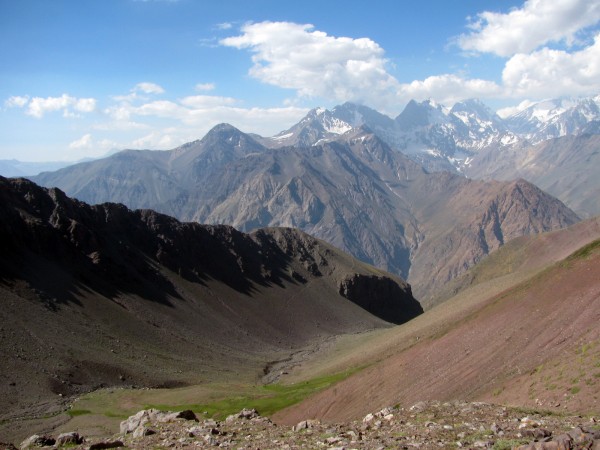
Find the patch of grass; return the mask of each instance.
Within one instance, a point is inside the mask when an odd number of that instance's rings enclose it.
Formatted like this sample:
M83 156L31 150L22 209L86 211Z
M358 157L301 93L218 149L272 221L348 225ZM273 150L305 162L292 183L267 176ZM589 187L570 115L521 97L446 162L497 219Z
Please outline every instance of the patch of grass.
M539 415L544 416L556 416L560 417L565 416L566 413L558 410L554 410L538 409L527 407L515 407L511 409L515 410L514 411L527 416Z
M300 402L309 396L333 385L359 370L355 369L344 372L290 385L283 385L277 384L254 387L245 394L222 399L213 402L201 404L182 404L178 405L156 404L144 405L144 409L153 408L161 410L168 410L177 411L189 409L202 413L207 412L206 416L221 420L232 414L236 413L245 408L255 408L262 416L269 416L285 408Z
M589 256L596 250L600 249L600 238L590 243L577 250L570 255L565 259L568 261L572 261L574 260L587 258Z
M504 390L504 387L500 387L500 388L495 389L492 394L493 394L494 398L495 397L499 396Z
M67 414L72 417L87 415L92 413L90 410L86 409L71 409L67 411Z
M570 393L574 395L580 392L581 388L579 386L575 386L570 389Z

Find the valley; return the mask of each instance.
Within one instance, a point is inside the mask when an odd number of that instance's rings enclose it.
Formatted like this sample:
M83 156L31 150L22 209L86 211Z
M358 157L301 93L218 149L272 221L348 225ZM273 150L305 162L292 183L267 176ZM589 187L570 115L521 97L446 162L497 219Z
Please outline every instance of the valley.
M0 363L0 450L98 450L102 449L355 450L600 450L600 0L488 0L484 2L245 1L135 0L0 0Z
M0 230L4 249L0 287L5 305L1 316L3 352L12 356L3 371L5 383L0 439L20 442L34 429L44 433L76 430L92 439L113 434L122 420L142 409L191 410L218 421L244 408L255 408L283 426L314 418L330 423L344 423L394 404L406 407L424 401L482 401L525 408L594 414L598 411L596 379L600 340L593 311L599 310L596 262L600 226L597 219L583 220L563 203L517 175L556 191L584 217L594 213L594 188L585 176L572 181L554 168L590 164L595 147L594 135L555 137L527 150L520 137L505 138L500 120L488 130L487 145L470 144L471 162L464 166L426 165L416 143L450 129L456 146L461 141L457 130L490 113L478 102L465 102L448 111L438 105L410 103L396 122L368 108L348 103L331 111L315 109L296 126L270 139L244 133L227 123L216 126L204 138L169 151L125 151L30 178L47 189L23 179L1 179L3 200ZM453 126L432 131L430 119L443 120L451 113ZM540 168L542 157L557 164ZM584 258L569 257L583 247ZM483 180L466 178L455 169L465 172Z
M92 207L68 198L57 189L45 190L25 180L3 180L2 238L4 253L2 287L5 308L2 314L3 352L14 355L1 374L8 381L3 392L5 414L2 439L20 441L36 430L40 432L77 430L90 438L114 434L120 421L141 409L153 406L168 410L193 409L207 417L222 418L243 408L256 408L283 426L314 417L326 422L345 422L390 405L410 406L421 401L459 399L517 405L543 411L549 408L593 414L598 410L596 366L600 363L598 268L600 225L595 218L565 229L516 239L505 245L450 285L452 296L424 313L403 281L364 264L307 235L288 229L265 229L246 236L229 227L185 224L149 211L130 211L118 205L106 204ZM359 279L383 282L380 297L373 281L355 304L352 292L360 293ZM9 225L23 220L19 235L8 235ZM185 237L192 253L176 242ZM210 248L210 265L200 258ZM221 261L219 248L230 248ZM253 246L262 245L258 261ZM359 301L368 294L368 305ZM404 324L393 328L389 321Z

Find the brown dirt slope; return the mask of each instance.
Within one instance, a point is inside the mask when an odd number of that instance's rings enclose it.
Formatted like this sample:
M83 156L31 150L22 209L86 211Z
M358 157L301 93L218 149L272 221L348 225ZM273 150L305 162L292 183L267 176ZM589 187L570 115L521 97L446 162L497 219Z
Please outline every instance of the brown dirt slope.
M535 235L524 236L513 239L488 256L462 276L451 281L440 290L435 297L428 302L421 302L426 310L444 301L473 286L482 284L493 280L497 283L501 280L505 281L507 287L516 281L527 278L537 271L561 260L596 238L600 235L600 216L583 221L564 229Z
M596 240L562 261L543 270L507 290L480 298L451 300L386 334L392 339L395 333L404 333L408 342L393 351L371 366L331 388L314 396L300 404L279 413L273 418L282 423L294 423L305 418L317 418L329 421L354 419L388 404L408 406L420 400L448 400L452 399L485 400L516 405L598 413L600 406L600 242ZM444 307L446 320L441 320L435 315ZM463 313L452 316L451 305ZM412 328L412 333L403 332L404 328ZM378 353L375 345L372 353Z
M149 210L131 211L119 204L90 205L70 199L57 189L43 189L28 181L0 179L0 350L3 359L0 369L0 441L8 433L18 433L21 426L30 433L37 430L29 419L44 416L60 420L60 413L71 397L105 386L175 386L213 380L255 382L262 377L269 361L285 358L296 349L337 334L389 327L389 321L399 323L422 311L405 282L351 258L327 244L298 231L287 229L264 229L246 235L230 227L187 224ZM367 286L376 293L366 305L357 295Z

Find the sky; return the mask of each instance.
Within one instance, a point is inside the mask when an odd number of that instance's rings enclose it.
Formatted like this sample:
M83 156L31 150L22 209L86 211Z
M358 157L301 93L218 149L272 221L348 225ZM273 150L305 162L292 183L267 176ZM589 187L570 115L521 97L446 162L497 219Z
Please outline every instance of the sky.
M71 161L102 156L119 149L170 149L202 137L214 126L225 121L244 131L271 136L294 125L313 107L332 107L347 101L364 104L395 118L411 99L419 101L430 99L449 107L463 99L478 98L504 116L539 100L564 96L578 97L600 95L600 0L423 0L419 1L391 0L304 0L300 2L261 0L0 0L0 158L27 161Z

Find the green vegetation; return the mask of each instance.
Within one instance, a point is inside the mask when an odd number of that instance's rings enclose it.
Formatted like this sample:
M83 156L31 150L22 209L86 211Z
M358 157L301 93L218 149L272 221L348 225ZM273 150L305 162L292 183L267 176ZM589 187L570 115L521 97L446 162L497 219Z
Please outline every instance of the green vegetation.
M67 414L72 417L87 415L92 413L90 410L86 409L71 409L67 411Z
M567 261L571 261L579 259L583 259L589 257L592 253L600 248L600 238L590 243L577 250L570 255L566 259Z
M578 393L581 389L579 386L575 386L570 389L570 393L573 394L573 395Z
M327 388L344 379L359 369L355 369L336 374L317 378L304 382L288 385L277 384L253 387L243 394L217 400L212 402L196 404L150 404L144 405L145 409L151 408L177 411L189 409L213 418L220 420L245 408L255 408L262 416L270 416L276 412L299 402L313 394Z
M566 413L562 411L556 410L539 409L527 407L514 407L513 410L521 414L528 416L542 415L543 416L551 416L560 417L565 416Z

